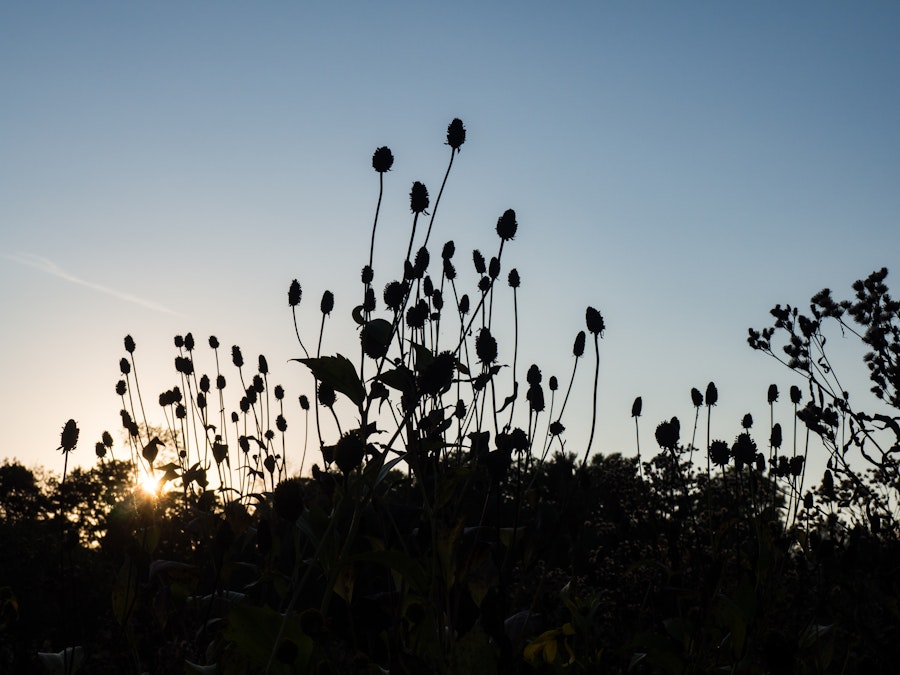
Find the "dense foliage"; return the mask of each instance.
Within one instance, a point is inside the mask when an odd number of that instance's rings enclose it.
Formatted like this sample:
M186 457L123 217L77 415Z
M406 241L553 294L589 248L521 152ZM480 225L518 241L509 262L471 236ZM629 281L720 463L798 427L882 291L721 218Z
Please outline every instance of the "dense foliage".
M315 353L307 352L296 317L304 295L297 280L287 290L303 364L311 374L314 396L292 399L317 440L311 477L290 477L289 456L305 459L306 445L289 439L285 389L270 385L268 362L260 355L252 376L239 347L230 350L240 400L230 413L217 338L209 337L216 371L200 375L200 352L191 333L175 337L177 384L157 397L164 427L152 427L141 395L133 339L128 335L118 384L127 459L115 459L111 434L96 442L97 466L68 471L68 456L78 445L78 424L69 420L61 433L63 477L36 474L15 462L0 467L0 672L167 673L783 673L892 672L900 650L895 634L898 617L897 466L900 417L855 409L827 359L822 326L834 320L872 348L866 360L877 397L896 413L900 315L879 271L855 286L856 301L836 302L826 290L814 297L807 317L792 307L775 307L773 327L750 331L750 343L800 373L806 384L781 401L775 384L765 393L771 419L761 431L749 413L731 441L709 438L710 421L719 394L714 384L689 392L696 411L690 441L675 417L653 427L656 452L640 451L641 398L633 402L637 446L624 455L592 455L603 317L593 306L585 309L585 330L574 337L572 375L565 392L534 363L525 369L517 361L519 272L513 268L500 283L503 254L519 229L512 208L497 219L498 251L490 258L474 250L475 291L463 294L452 241L445 242L437 265L426 248L450 171L467 135L460 120L448 127L449 164L433 207L426 187L418 181L410 189L411 235L397 278L386 282L378 312L373 261L378 208L354 319L359 335L359 355L322 354L322 331L335 305L328 290L320 301L321 325ZM571 384L591 340L595 414L590 421L565 419ZM565 421L590 430L586 447L567 453ZM395 157L380 147L371 158L381 188ZM809 452L827 452L828 468L821 478L806 475ZM496 326L503 296L512 300L512 331L506 334ZM774 421L776 408L794 422L793 434Z

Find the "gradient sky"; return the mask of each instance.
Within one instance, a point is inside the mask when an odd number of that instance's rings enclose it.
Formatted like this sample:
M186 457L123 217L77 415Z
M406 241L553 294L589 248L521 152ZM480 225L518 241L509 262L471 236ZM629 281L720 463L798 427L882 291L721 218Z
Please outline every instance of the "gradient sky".
M825 285L843 297L853 280L896 262L900 251L900 4L884 2L624 3L380 3L94 2L0 3L0 412L0 455L60 471L59 432L68 417L78 420L82 438L71 460L88 465L102 430L110 429L121 449L116 383L123 336L132 334L146 401L176 383L172 337L191 330L201 345L214 333L226 348L240 344L249 363L263 352L291 402L310 389L308 373L287 359L299 356L285 294L292 278L302 282L301 329L314 342L320 296L327 287L337 295L335 321L327 327L324 352L355 350L350 310L357 300L379 183L370 162L375 147L388 144L397 159L386 179L375 266L378 288L396 275L409 233L408 189L420 179L435 196L449 156L443 135L452 117L464 119L469 137L454 165L435 225L432 254L453 238L464 283L475 284L469 251L496 252L495 220L507 207L517 210L520 231L503 260L520 271L521 364L536 361L564 381L569 375L571 346L589 304L602 310L608 327L601 346L599 425L594 449L634 453L631 400L643 396L642 439L650 449L654 425L676 414L688 436L693 416L689 391L714 379L721 393L712 435L731 440L745 411L767 420L766 387L799 383L785 369L746 346L746 328L766 325L775 302L800 304ZM590 418L590 360L583 361L569 418L569 450L582 453ZM851 363L844 380L867 390L862 365ZM301 445L298 406L289 406L289 433ZM201 349L197 369L210 372L212 354ZM511 344L500 340L500 360L510 359ZM787 423L791 412L783 402L775 419Z

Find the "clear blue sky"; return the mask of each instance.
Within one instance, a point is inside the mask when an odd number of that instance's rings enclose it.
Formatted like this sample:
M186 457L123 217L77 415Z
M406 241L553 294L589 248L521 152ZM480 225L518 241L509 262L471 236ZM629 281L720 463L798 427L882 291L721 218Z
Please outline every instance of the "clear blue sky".
M132 334L147 399L175 383L173 335L191 331L202 345L214 333L226 348L238 343L250 361L262 352L292 401L310 387L294 338L285 292L295 276L303 283L302 329L313 340L322 290L335 291L337 320L328 327L325 351L348 351L354 335L348 313L356 302L378 187L370 156L377 146L390 145L397 160L387 179L375 264L379 287L393 277L408 238L410 184L421 179L435 195L448 159L443 135L451 118L462 117L469 132L440 206L432 251L452 237L464 279L476 280L466 260L471 249L496 250L495 220L510 206L518 211L519 235L503 258L520 270L523 356L565 381L572 341L589 303L603 311L608 328L602 344L600 420L596 450L634 452L631 400L643 395L645 449L658 422L677 414L688 434L693 414L688 390L715 380L721 393L712 435L732 439L744 412L766 419L765 387L798 382L745 344L747 326L764 326L775 302L802 304L824 285L843 292L854 279L896 262L900 251L900 4L884 2L630 3L383 3L89 2L11 2L0 4L0 374L0 455L60 470L59 431L71 416L83 430L73 461L88 463L104 428L120 438L116 384L124 334ZM569 450L581 452L589 423L590 361L584 361L577 391L583 423L569 415ZM209 371L211 355L203 350L197 368ZM288 415L298 445L301 418ZM501 361L511 346L501 341Z

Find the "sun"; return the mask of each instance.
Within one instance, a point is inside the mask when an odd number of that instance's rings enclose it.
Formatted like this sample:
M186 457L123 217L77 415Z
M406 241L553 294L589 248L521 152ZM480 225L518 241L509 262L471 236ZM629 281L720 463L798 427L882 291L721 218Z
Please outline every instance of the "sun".
M147 495L154 497L158 496L160 486L158 478L150 474L142 473L138 481L138 488Z

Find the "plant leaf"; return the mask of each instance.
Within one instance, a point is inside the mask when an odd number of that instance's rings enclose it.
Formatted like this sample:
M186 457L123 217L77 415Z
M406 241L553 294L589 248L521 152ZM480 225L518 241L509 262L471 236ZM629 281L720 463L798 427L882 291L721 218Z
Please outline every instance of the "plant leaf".
M326 356L317 358L291 359L306 365L317 379L329 385L337 392L344 393L356 406L361 406L365 399L365 390L355 368L351 362L341 354L333 356Z

